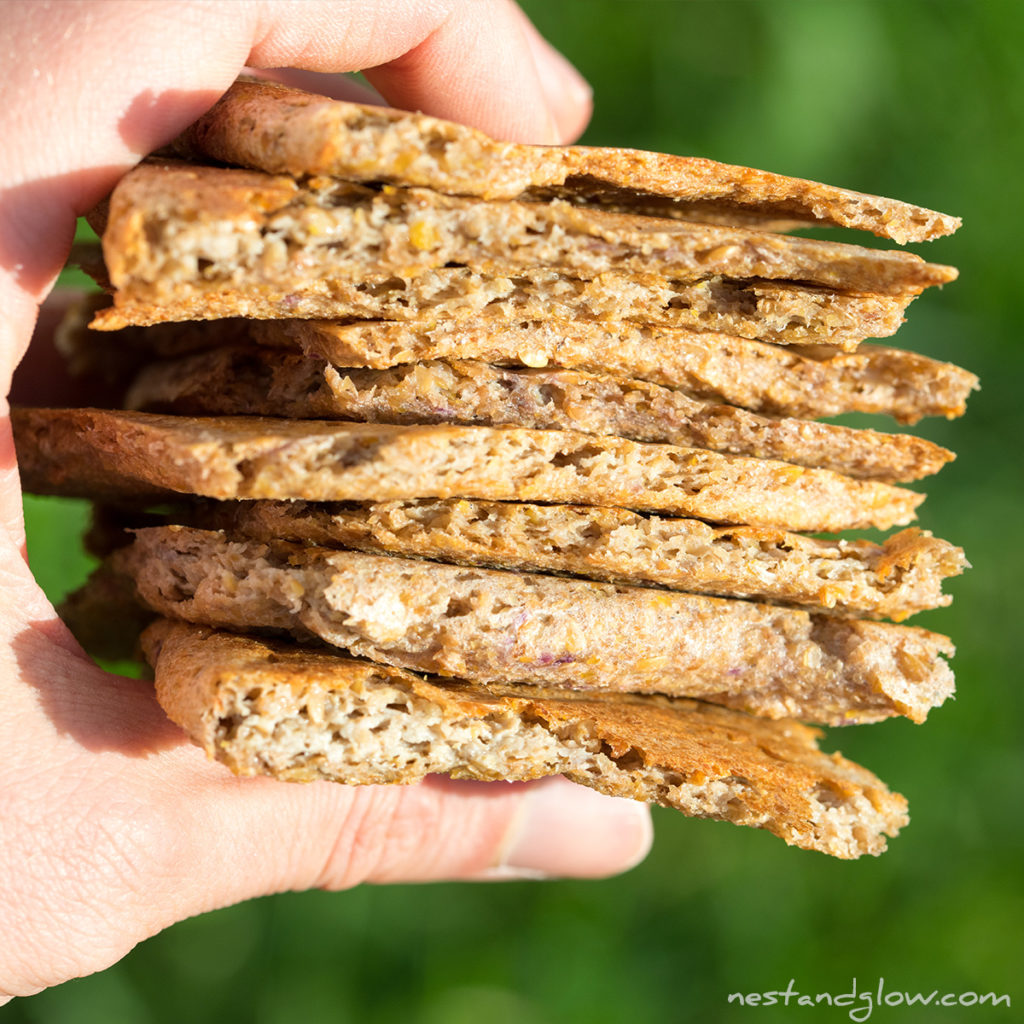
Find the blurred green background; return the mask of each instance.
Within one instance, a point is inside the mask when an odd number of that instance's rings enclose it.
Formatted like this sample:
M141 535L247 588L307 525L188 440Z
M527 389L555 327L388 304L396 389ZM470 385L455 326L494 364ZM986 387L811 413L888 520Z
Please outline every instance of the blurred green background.
M1024 920L1021 715L1022 632L1017 598L1023 577L1021 444L1024 341L1019 337L1024 96L1024 2L1004 0L526 0L526 11L594 83L596 114L584 141L703 155L894 196L963 216L961 233L917 250L961 268L961 281L914 303L897 343L969 366L984 382L962 421L923 423L918 431L958 451L959 459L931 483L920 524L963 545L975 568L951 585L955 606L914 620L954 636L959 696L919 727L900 722L831 733L827 745L868 765L910 799L913 823L882 858L846 863L788 848L768 834L657 812L657 845L646 863L622 878L604 882L372 888L272 897L185 922L143 944L112 970L7 1006L3 1021L76 1022L406 1022L410 1024L715 1021L846 1020L842 1008L738 1008L727 995L786 988L836 994L885 982L886 991L1009 993L1013 1008L875 1009L871 1019L899 1022L1023 1020L1022 927ZM58 595L85 575L85 557L71 556L85 516L81 507L27 500L32 563L51 593Z

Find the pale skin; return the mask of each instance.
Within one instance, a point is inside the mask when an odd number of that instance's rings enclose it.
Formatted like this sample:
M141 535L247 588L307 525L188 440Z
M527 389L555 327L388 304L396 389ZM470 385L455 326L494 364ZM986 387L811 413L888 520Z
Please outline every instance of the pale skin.
M559 779L524 785L455 783L437 779L412 787L303 786L235 777L203 756L164 716L146 685L99 671L76 644L36 583L26 560L20 490L5 403L0 412L0 797L0 1002L109 967L143 939L188 916L266 893L312 888L341 889L365 882L553 876L600 877L629 868L650 846L650 817L640 804L607 798ZM540 37L518 8L505 0L400 0L179 2L6 0L0 4L0 47L6 86L0 121L0 362L6 394L71 242L76 217L97 202L141 156L165 143L215 101L244 66L338 72L361 69L389 103L472 124L502 139L561 144L577 137L590 115L589 90L576 71ZM48 377L38 365L21 375L20 401L39 399L29 382ZM40 336L29 352L49 355Z

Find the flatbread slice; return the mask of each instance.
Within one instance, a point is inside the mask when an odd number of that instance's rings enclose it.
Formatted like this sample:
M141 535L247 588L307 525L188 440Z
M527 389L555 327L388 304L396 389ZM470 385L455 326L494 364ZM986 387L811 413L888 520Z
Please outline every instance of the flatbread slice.
M432 323L443 318L458 320L482 317L498 326L526 320L622 320L636 324L720 332L780 344L830 344L850 352L864 339L889 337L903 324L903 313L914 295L890 296L833 293L811 288L756 281L739 283L722 280L691 285L658 278L642 278L610 273L589 281L566 278L553 271L529 271L512 278L494 278L463 268L446 268L407 279L398 276L368 277L357 284L332 280L305 289L243 282L239 289L210 287L199 280L176 282L168 278L154 288L161 296L114 294L115 305L99 310L89 325L95 330L108 331L180 321L244 317L254 319L361 319Z
M305 648L161 620L148 629L143 644L154 670L157 698L168 714L208 755L242 776L268 776L297 783L322 779L349 784L412 783L433 772L477 780L528 780L558 773L606 794L661 804L691 815L767 829L791 845L848 858L883 852L886 840L907 823L906 801L866 770L838 756L817 750L818 732L792 721L769 722L689 700L596 695L526 687L492 687L422 678L408 672Z
M545 199L556 197L618 209L720 223L754 224L773 228L812 223L860 228L901 243L939 237L957 230L959 219L892 200L709 160L611 148L529 146L496 141L476 130L420 114L336 101L266 81L238 80L217 104L176 140L175 151L280 174L331 175L350 180L425 186L447 193L493 199Z
M954 651L948 638L913 627L813 615L801 610L652 589L477 568L274 542L235 541L220 533L173 526L138 530L133 543L111 555L111 567L134 579L140 601L159 615L231 629L273 628L319 639L377 662L479 682L521 682L614 692L658 693L698 698L771 718L791 717L837 725L876 721L900 714L918 721L953 692L953 674L941 656Z
M727 403L772 415L814 418L850 412L885 413L904 423L915 423L924 416L962 416L968 395L979 383L970 371L911 352L863 343L851 354L827 346L783 347L711 332L645 326L617 321L519 321L507 323L477 319L423 323L376 321L265 320L226 319L203 322L172 322L144 328L128 327L111 335L86 330L85 324L110 301L101 295L71 314L59 333L60 347L76 373L92 372L124 381L155 354L167 358L226 344L258 342L276 348L296 348L338 366L384 368L432 359L473 359L499 365L574 369L594 373L610 373L682 390L695 397Z
M727 227L613 213L560 202L479 201L443 195L430 189L374 188L320 177L300 180L245 170L145 161L121 178L111 197L103 239L105 262L115 287L142 295L142 284L158 284L198 262L204 282L236 284L244 277L264 286L276 279L289 288L308 288L311 279L358 281L371 276L412 278L421 273L456 264L490 276L504 277L544 267L587 281L611 271L691 283L720 278L799 282L833 290L897 295L951 282L957 275L955 268L928 263L915 254Z
M191 415L252 415L407 424L449 423L573 430L599 436L617 436L830 469L857 478L894 482L916 480L936 472L955 456L948 450L911 434L891 434L795 419L773 419L733 407L690 398L684 393L644 382L576 371L502 368L475 361L425 362L385 370L337 368L320 358L236 346L147 365L128 390L124 403L128 408Z
M978 378L967 370L912 352L870 344L860 345L855 352L842 352L831 346L784 347L723 334L610 321L519 322L503 325L483 320L432 323L344 322L312 320L252 321L247 330L254 340L275 347L297 347L337 365L382 368L429 359L473 359L501 365L520 365L536 368L552 366L597 373L606 372L682 390L695 397L716 400L772 415L814 418L850 412L885 413L908 425L933 414L953 418L964 413L967 396L978 387ZM202 329L217 326L196 324L197 333ZM158 332L174 330L169 324Z
M903 312L920 289L894 295L848 292L759 279L683 281L663 275L609 270L587 279L545 266L520 268L503 275L462 265L436 267L396 266L385 270L381 253L363 267L338 269L345 248L332 248L332 229L301 243L293 236L294 211L274 216L274 205L285 201L291 181L238 170L256 180L229 196L209 195L203 184L188 187L188 176L199 172L178 167L174 172L181 179L161 190L149 211L140 196L132 195L130 177L118 185L111 202L110 221L103 234L103 254L114 290L114 307L97 312L90 327L104 331L193 319L245 316L258 319L348 317L410 321L481 316L503 323L531 319L611 319L724 332L786 344L822 341L853 349L864 338L889 337L903 323ZM282 182L282 188L268 187L265 182Z
M864 540L825 541L777 530L749 527L713 527L697 520L645 516L622 509L449 499L369 504L324 504L304 502L210 502L194 513L189 522L262 541L280 540L523 571L558 572L631 585L652 584L678 590L791 604L853 616L901 620L918 611L948 605L952 598L942 593L943 579L959 574L967 565L962 549L918 529L906 529L878 544ZM95 531L108 538L112 527L147 525L141 517L106 514ZM103 556L122 539L104 543Z
M431 497L455 497L608 505L676 513L721 522L748 523L808 532L906 525L925 495L884 483L852 479L828 471L685 448L559 431L457 426L398 426L242 417L191 418L93 409L16 409L11 415L23 484L27 491L89 497L98 500L187 493L209 497L376 501Z

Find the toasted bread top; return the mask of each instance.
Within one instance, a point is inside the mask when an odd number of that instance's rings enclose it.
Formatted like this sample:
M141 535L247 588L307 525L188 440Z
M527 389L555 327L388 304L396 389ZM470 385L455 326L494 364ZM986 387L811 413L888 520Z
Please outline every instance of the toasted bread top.
M615 148L531 146L497 141L477 130L424 115L333 100L271 82L238 80L217 104L179 137L174 148L183 155L197 155L274 173L335 176L352 180L427 186L443 192L489 199L566 197L575 202L711 222L780 227L811 223L858 228L901 243L945 236L959 228L960 219L898 201L711 160Z

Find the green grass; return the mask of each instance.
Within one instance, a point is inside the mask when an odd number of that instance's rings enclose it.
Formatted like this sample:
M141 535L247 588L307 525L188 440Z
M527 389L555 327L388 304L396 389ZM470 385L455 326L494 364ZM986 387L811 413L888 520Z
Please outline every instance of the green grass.
M877 1009L871 1019L899 1023L1021 1020L1023 799L1020 585L1024 572L1020 531L1024 494L1020 454L1024 344L1020 337L1020 169L1024 162L1024 3L978 0L563 0L531 3L528 12L595 83L596 114L585 141L695 153L905 198L964 216L960 234L917 250L962 268L962 280L913 304L898 343L967 365L983 379L963 421L923 423L919 431L957 450L960 458L929 485L921 524L963 545L975 567L953 585L954 606L914 620L955 637L959 697L919 727L900 722L830 734L827 743L867 763L910 799L914 822L883 857L849 864L790 849L766 834L657 813L657 844L649 860L629 875L609 882L372 888L269 898L186 922L143 944L112 970L0 1010L3 1021L302 1022L437 1024L627 1021L843 1021L844 1010L729 1007L727 994L782 989L791 977L802 991L839 993L884 979L888 990L1010 993L1014 1009ZM75 547L83 510L36 499L27 504L33 565L46 587L57 594L80 578L87 565Z

